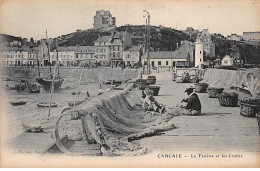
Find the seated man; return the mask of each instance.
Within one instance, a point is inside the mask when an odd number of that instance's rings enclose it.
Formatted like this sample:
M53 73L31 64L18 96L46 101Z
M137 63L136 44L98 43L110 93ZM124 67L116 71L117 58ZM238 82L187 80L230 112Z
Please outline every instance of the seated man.
M157 102L153 96L153 91L146 91L146 96L145 98L142 106L144 110L148 111L152 111L159 112L161 115L164 112L165 108L165 107Z
M184 110L184 114L189 115L200 115L201 113L201 103L199 99L197 94L193 92L193 88L190 87L185 90L185 93L186 91L189 97L187 99L183 99L182 102L187 102L187 105L185 107L186 110Z

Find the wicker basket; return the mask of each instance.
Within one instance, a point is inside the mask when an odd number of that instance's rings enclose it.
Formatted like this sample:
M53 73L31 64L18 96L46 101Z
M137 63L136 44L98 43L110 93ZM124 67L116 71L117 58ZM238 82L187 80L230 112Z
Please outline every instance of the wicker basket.
M160 87L158 86L149 86L144 89L148 90L152 90L153 91L153 95L156 96L159 94Z
M195 83L195 92L200 93L206 93L207 87L208 89L208 84L206 83Z
M220 104L222 106L236 107L238 102L238 94L234 93L222 93L217 96Z
M259 109L259 105L250 104L248 103L244 103L240 102L240 114L245 117L255 117L258 112L259 114L260 110Z
M148 79L155 79L156 81L156 76L148 76Z
M141 83L138 84L139 90L145 90L146 87L149 86L149 83L145 82Z
M155 84L156 83L156 79L152 78L147 78L146 82L150 84Z
M208 88L208 92L207 90L209 97L210 98L217 98L217 95L222 93L224 89L225 88Z
M258 123L259 133L260 135L260 114L256 114L257 121Z

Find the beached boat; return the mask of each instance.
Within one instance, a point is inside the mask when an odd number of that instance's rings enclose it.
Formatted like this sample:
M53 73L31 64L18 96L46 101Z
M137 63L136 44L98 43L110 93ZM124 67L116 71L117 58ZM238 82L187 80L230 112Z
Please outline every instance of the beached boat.
M26 101L13 101L9 103L14 106L22 105L26 104Z
M55 79L54 80L50 78L37 78L36 81L43 86L43 87L46 92L50 92L51 90L52 82L54 82L54 91L59 89L61 86L64 80L63 78L59 77L55 77Z
M40 89L31 89L30 88L29 93L40 93Z
M53 102L52 104L51 102L51 106L49 102L40 102L36 104L38 105L36 106L41 107L51 107L49 106L53 107L57 107L58 104Z
M87 100L76 100L78 101L73 102L75 101L69 101L68 104L69 107L73 107L75 103L75 107L76 106L85 102Z
M60 88L64 80L64 79L60 77L59 72L59 67L58 50L58 43L56 43L56 48L57 56L56 63L54 71L54 72L52 75L51 69L51 65L49 65L50 67L50 74L44 77L42 77L36 78L36 81L43 86L44 90L49 93L51 93L51 89L54 92ZM48 49L49 62L50 60L51 62L50 55L50 48L46 40L46 44ZM47 39L47 30L46 32L46 39ZM39 73L40 76L40 71L38 71ZM52 87L53 84L53 89Z

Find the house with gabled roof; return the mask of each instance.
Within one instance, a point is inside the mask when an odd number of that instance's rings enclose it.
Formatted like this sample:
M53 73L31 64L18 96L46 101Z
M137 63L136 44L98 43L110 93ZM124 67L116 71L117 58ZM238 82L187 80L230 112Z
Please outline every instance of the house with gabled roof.
M153 67L176 67L174 66L181 67L192 67L194 64L194 45L192 42L186 41L182 41L180 46L174 51L160 51L150 52L150 66Z

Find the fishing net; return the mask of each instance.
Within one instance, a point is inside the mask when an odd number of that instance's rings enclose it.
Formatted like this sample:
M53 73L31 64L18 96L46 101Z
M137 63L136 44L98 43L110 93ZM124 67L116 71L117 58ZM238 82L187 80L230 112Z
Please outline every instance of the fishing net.
M110 92L103 94L99 97L94 99L87 103L85 103L75 107L70 113L72 116L79 116L83 122L84 133L88 140L89 141L95 140L100 146L101 151L103 155L111 156L124 155L140 155L146 153L146 148L132 143L130 142L143 137L155 135L163 131L164 131L176 128L173 123L173 117L182 113L182 109L175 107L167 108L165 113L161 114L154 112L146 112L141 107L142 103L141 96L141 92L138 90L133 88L133 84L129 84L127 88L120 92L112 94ZM79 130L71 130L71 132L75 131L74 135L70 135L70 138L78 140L79 134Z
M205 72L203 81L201 82L207 83L212 87L226 88L230 88L231 86L240 87L247 87L250 92L253 96L259 96L260 94L260 69L246 70L241 70L237 71L233 70L215 69L207 69Z

